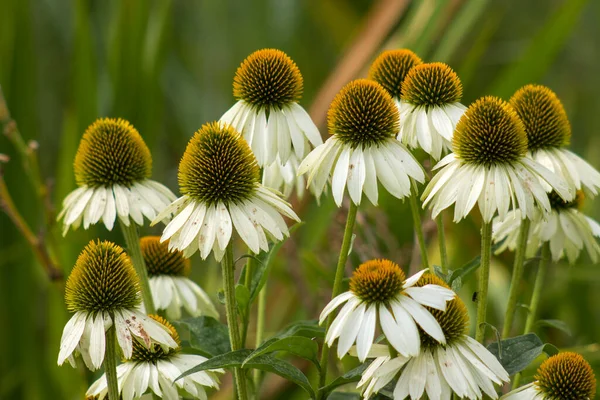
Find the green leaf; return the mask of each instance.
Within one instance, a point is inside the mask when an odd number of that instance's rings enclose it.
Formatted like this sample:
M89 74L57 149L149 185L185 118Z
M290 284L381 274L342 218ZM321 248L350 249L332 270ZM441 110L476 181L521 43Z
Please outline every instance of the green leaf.
M274 373L296 384L306 391L312 398L315 398L315 394L306 376L298 368L283 360L267 355L262 355L254 358L251 362L246 363L245 368L252 368ZM216 356L194 367L180 375L176 380L180 379L196 372L213 369L242 367L242 363L252 352L252 350L244 349Z
M189 332L189 340L190 346L208 356L215 356L226 353L231 352L228 330L228 328L212 317L202 316L201 317L189 318L182 320L171 322L178 330L185 329Z
M573 336L571 330L567 324L567 323L561 320L553 319L549 319L547 320L538 320L536 323L537 326L547 327L551 327L559 330L565 333L569 336Z
M545 344L541 341L539 337L533 333L527 334L492 343L487 347L490 352L495 355L509 374L513 375L523 370L544 351Z
M360 380L362 374L366 369L370 365L371 361L368 361L353 369L349 371L343 375L337 378L322 389L323 393L326 395L330 393L335 389L340 386L350 383L357 382Z
M244 361L243 366L245 366L257 357L266 354L279 351L284 351L313 362L319 368L318 351L318 345L315 341L303 336L288 336L290 337L278 338L272 338L263 343Z
M552 344L548 343L546 343L543 350L549 357L553 356L559 353L560 351L557 347Z
M300 321L294 322L290 324L277 334L273 337L282 338L292 336L301 336L309 338L323 338L325 334L324 327L320 326L319 325L317 320L304 320Z
M357 393L341 392L332 392L327 398L327 400L360 400L361 396Z

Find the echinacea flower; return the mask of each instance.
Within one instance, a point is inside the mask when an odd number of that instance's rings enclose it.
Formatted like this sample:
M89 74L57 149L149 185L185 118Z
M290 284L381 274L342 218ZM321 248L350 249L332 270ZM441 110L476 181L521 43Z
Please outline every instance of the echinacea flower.
M213 251L216 260L220 261L231 239L234 226L236 231L252 252L257 253L261 250L268 251L268 238L279 241L290 234L282 214L294 220L299 221L297 216L286 201L280 198L277 193L259 183L259 169L254 156L248 144L233 127L215 122L204 125L191 139L181 160L178 175L180 190L183 195L161 212L151 224L155 224L174 213L175 215L165 228L161 237L161 241L169 240L169 248L183 251L185 257L189 257L199 250L203 260Z
M397 138L412 149L420 148L430 155L435 160L439 160L443 152L451 150L454 130L466 107L460 103L462 96L462 84L456 73L447 65L443 63L436 62L417 65L409 71L402 83L400 114L400 131Z
M573 195L564 181L536 162L526 157L527 147L527 138L523 124L512 107L504 101L496 97L486 96L471 104L457 125L453 139L454 153L450 153L434 167L439 170L422 193L423 205L431 207L433 219L444 209L455 203L454 221L459 221L468 215L477 202L484 222L489 223L497 210L501 218L505 218L510 208L521 210L522 216L532 219L538 206L546 212L551 210L548 196L540 181L544 181L564 199L570 201Z
M343 357L355 342L358 356L361 361L365 360L373 344L376 327L379 323L389 343L402 355L413 356L419 354L420 338L424 331L441 343L446 342L442 329L425 305L442 311L446 310L446 302L456 297L453 291L439 285L433 284L416 287L415 285L425 271L421 271L406 280L403 270L390 260L372 260L360 265L354 272L350 282L350 290L337 296L325 307L320 316L320 324L336 309L343 304L326 335L325 341L329 347L339 338L337 353L339 358Z
M421 399L426 392L428 399L450 400L453 392L460 398L481 399L484 394L493 399L499 398L493 384L501 385L509 380L509 375L492 353L475 340L468 336L469 318L466 307L460 298L456 297L448 303L445 311L426 307L439 324L446 340L442 343L428 335L428 332L420 332L421 352L414 357L379 355L365 371L358 385L365 399L369 398L380 390L395 378L399 378L393 392L393 399L400 400L409 397L413 400ZM424 274L414 287L428 285L447 286L441 279L430 274Z
M597 195L600 184L600 173L584 160L566 148L569 144L571 135L571 127L566 113L561 102L553 91L543 85L526 85L515 93L509 101L523 122L528 139L529 156L534 160L565 180L573 192L583 188L588 195ZM543 182L544 187L549 190L548 186Z
M166 242L160 243L160 236L147 236L140 239L141 250L148 272L149 282L156 310L166 310L166 314L169 319L176 320L181 318L183 308L193 317L206 315L218 318L218 313L206 292L197 284L188 278L190 271L190 261L179 251L170 251Z
M400 112L402 91L402 83L410 70L414 67L423 63L421 59L413 52L407 49L396 49L394 50L388 50L383 52L378 56L370 67L368 77L381 85L392 97Z
M155 344L166 350L178 346L164 326L149 318L140 311L141 299L139 281L128 255L118 246L110 242L91 241L82 251L66 283L65 298L68 310L75 313L65 326L61 340L58 358L58 365L62 365L67 358L73 365L73 352L77 350L90 370L99 369L104 359L106 346L105 333L111 326L115 327L117 340L125 358L131 357L134 342L147 348Z
M308 114L298 103L303 92L303 78L295 62L284 52L274 49L263 49L253 53L244 60L236 72L233 88L233 93L237 103L221 117L220 121L230 124L247 140L256 157L258 166L263 168L263 185L279 190L285 185L288 190L295 186L286 170L293 168L293 181L297 179L296 169L300 161L307 155L311 148L322 144L320 133ZM278 186L269 186L269 184L281 184Z
M537 371L534 382L523 386L503 396L501 400L591 400L595 398L596 390L596 381L593 370L588 362L579 354L571 352L563 352L550 357L541 364Z
M316 196L320 197L331 174L333 196L338 208L341 204L346 186L353 204L360 205L363 191L371 202L376 205L378 201L378 179L390 194L400 199L409 196L411 192L411 179L421 183L425 180L423 169L408 149L395 138L398 128L399 114L391 96L376 82L364 79L359 79L349 83L336 95L328 112L328 127L331 137L323 144L315 148L301 163L297 174L308 173L307 184L312 185Z
M174 327L163 318L151 315L152 319L157 321L169 331L171 337L177 344L176 348L165 350L159 346L153 345L149 348L144 347L138 342L134 342L132 357L117 367L117 376L119 391L123 400L129 400L141 398L145 394L152 394L168 400L177 400L189 396L203 400L207 400L206 388L219 389L219 380L217 374L225 373L222 369L197 372L176 380L184 372L207 360L204 356L192 354L182 354L179 337ZM106 375L105 374L91 385L85 395L101 400L107 397L108 391Z
M549 196L552 210L548 215L538 212L531 222L526 251L526 256L531 259L543 244L548 242L552 258L555 262L566 256L570 264L574 264L584 247L595 264L600 258L600 246L596 238L600 238L600 224L580 211L584 195L582 191L578 191L575 200L566 203L553 191ZM510 211L504 220L496 217L493 224L493 240L497 243L503 242L497 250L498 254L507 248L514 252L518 244L518 238L520 227L520 210Z
M63 236L67 233L70 227L76 229L83 224L84 230L101 220L108 230L112 230L117 216L124 225L129 226L131 218L137 225L143 225L144 217L151 220L175 198L174 194L163 185L150 179L152 168L152 161L149 149L136 129L127 121L120 119L104 118L96 121L88 127L82 138L75 157L74 168L76 181L79 187L68 195L63 202L63 208L58 216L58 220L64 218Z

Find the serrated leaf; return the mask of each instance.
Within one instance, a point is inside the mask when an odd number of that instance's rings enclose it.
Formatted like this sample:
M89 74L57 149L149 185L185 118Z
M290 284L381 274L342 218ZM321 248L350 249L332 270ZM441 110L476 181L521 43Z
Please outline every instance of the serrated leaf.
M278 338L276 337L268 340L259 346L255 351L250 354L243 364L243 367L257 357L266 354L279 351L284 351L313 362L319 368L318 351L319 347L317 343L309 338L301 336L288 336L290 337Z
M261 355L246 364L244 368L252 368L274 373L296 384L306 391L312 398L316 398L314 392L306 376L296 367L286 361L267 355ZM240 368L245 359L252 353L252 350L242 349L214 357L186 371L177 378L176 381L195 372L221 368L231 369L232 368Z
M326 395L330 393L335 389L340 386L350 383L357 382L360 380L362 374L370 364L373 361L368 361L342 375L324 387L323 386L322 392Z
M186 329L189 333L190 338L189 345L193 348L200 351L208 356L215 356L226 353L231 352L228 330L228 328L212 317L202 316L201 317L189 318L171 322L178 329Z
M486 348L497 357L500 362L509 374L513 375L523 370L544 351L545 346L538 336L533 333L519 336L492 343Z
M554 328L559 330L565 333L569 336L572 336L572 333L567 323L561 320L553 319L550 319L546 320L538 320L535 325L541 326L545 326Z

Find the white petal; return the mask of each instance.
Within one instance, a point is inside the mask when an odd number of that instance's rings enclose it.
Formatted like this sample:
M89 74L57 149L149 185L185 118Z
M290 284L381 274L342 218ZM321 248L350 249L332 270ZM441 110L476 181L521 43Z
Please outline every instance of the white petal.
M189 219L192 214L197 206L196 202L192 201L177 215L173 219L165 228L161 237L161 242L163 242L170 238L184 226Z
M308 114L301 106L296 103L291 103L290 107L292 110L294 118L297 124L304 133L309 141L314 147L318 146L322 143L322 139L318 129Z
M113 228L117 213L116 208L114 193L112 188L107 188L106 192L107 198L105 209L102 218L104 225L110 232Z
M354 297L354 293L347 291L337 296L328 303L321 313L319 319L319 324L322 324L325 319L329 314L343 303Z
M377 314L377 309L375 305L370 305L366 310L359 330L356 342L357 352L357 356L362 363L370 353L370 350L373 343L375 333Z
M98 313L93 320L93 322L90 327L90 345L89 349L91 361L95 368L99 368L102 364L105 354L105 348L106 344L105 340L105 336L104 317L102 313Z
M225 249L229 242L231 238L232 234L232 223L230 214L227 208L224 204L220 202L216 207L216 216L218 223L218 225L216 233L216 237L220 248Z
M347 182L348 180L348 192L354 204L359 205L361 201L363 186L365 183L366 173L365 162L362 149L358 148L353 151L350 157L348 175Z
M237 232L241 238L243 240L253 253L257 254L260 250L259 245L259 240L254 226L248 216L236 205L230 205L229 211L230 209L231 218Z
M346 184L348 174L350 155L351 150L348 146L342 150L342 151L336 163L336 164L332 179L332 191L335 202L338 207L341 207L344 191Z
M361 304L350 314L345 324L347 325L347 329L342 330L339 339L337 351L338 358L343 358L350 348L355 341L362 323L363 318L365 314L365 304Z
M78 345L85 328L87 313L80 311L74 314L67 323L64 328L60 343L60 349L57 364L62 365L66 359L70 356Z

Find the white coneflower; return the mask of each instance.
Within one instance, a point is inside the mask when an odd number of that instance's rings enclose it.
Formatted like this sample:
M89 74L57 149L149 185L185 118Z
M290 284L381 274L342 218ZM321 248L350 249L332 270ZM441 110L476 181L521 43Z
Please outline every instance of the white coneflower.
M396 49L394 50L388 50L383 52L378 56L370 67L368 77L381 85L392 97L400 112L402 92L402 83L410 70L414 67L423 63L421 59L413 52L407 49Z
M339 337L337 354L339 358L343 357L355 342L358 356L361 361L365 360L373 343L376 328L378 321L389 343L402 355L413 356L418 354L420 348L419 327L441 343L445 343L443 332L433 316L424 306L429 306L439 310L446 310L446 303L455 297L454 292L438 285L424 285L420 287L414 286L425 271L422 271L407 279L399 266L388 260L372 260L360 265L354 272L350 282L350 290L337 296L325 307L320 316L320 324L337 308L345 303L336 317L327 333L325 340L330 347Z
M584 188L588 195L596 195L600 186L600 173L584 160L566 148L569 144L571 135L571 128L568 118L561 102L553 91L543 85L527 85L517 91L509 101L523 122L528 139L528 148L530 157L564 179L573 191ZM548 191L547 184L543 183Z
M140 311L141 297L138 278L129 258L120 247L111 242L89 242L80 255L66 283L65 298L68 310L75 313L65 326L61 340L57 364L62 365L67 358L73 365L72 353L77 350L81 355L87 367L92 370L99 368L104 360L106 347L105 332L114 325L118 343L126 359L132 356L133 341L148 348L155 342L164 349L177 346L166 328L148 317Z
M557 261L565 255L570 263L574 264L582 250L586 249L592 262L596 263L600 258L600 246L596 238L600 238L600 224L580 211L584 196L582 191L578 191L575 201L565 202L554 192L550 193L549 197L552 209L549 214L537 213L531 223L526 252L526 257L533 257L544 242L548 242L553 261ZM495 217L493 227L493 240L497 243L504 241L497 250L497 254L508 248L513 251L517 248L520 223L520 210L509 212L505 219Z
M487 96L471 104L457 125L453 139L454 153L449 154L436 165L434 169L440 169L423 192L424 206L430 205L434 219L444 209L455 203L454 222L463 219L477 203L485 224L489 223L497 210L503 219L511 207L520 209L523 217L533 218L537 206L549 213L550 203L540 180L543 180L563 198L568 201L572 199L573 195L564 181L536 162L526 157L527 147L527 137L522 123L513 108L507 102L495 97Z
M336 96L328 112L328 129L332 136L324 144L317 147L303 160L298 170L299 174L308 173L307 184L312 185L317 197L321 195L331 174L333 196L337 205L341 206L346 185L353 204L360 205L363 191L373 204L378 203L378 179L389 193L398 198L408 197L411 192L411 178L421 183L425 179L423 169L408 149L395 138L399 120L398 111L390 95L376 82L364 79L349 82Z
M206 259L210 253L214 252L215 258L220 261L231 238L234 228L253 253L257 253L261 250L268 251L268 237L278 241L289 235L287 226L281 215L300 221L288 203L275 192L259 184L259 173L255 158L248 144L233 127L216 122L204 125L191 139L181 160L178 175L180 190L183 195L166 208L153 222L154 224L171 215L176 214L165 228L161 237L161 241L169 240L169 248L183 251L185 256L189 257L199 249L202 258Z
M450 400L453 392L461 398L481 399L484 394L494 399L499 398L493 384L499 385L509 381L509 375L495 357L482 345L468 336L469 319L466 307L460 298L456 297L448 303L445 311L429 308L428 309L438 323L446 340L444 344L434 339L425 332L420 332L421 351L418 355L409 358L402 355L392 357L385 355L377 357L364 373L357 387L361 388L364 398L368 399L396 377L398 377L393 394L393 399L400 400L409 397L413 400L421 399L426 392L428 399ZM441 279L430 274L424 274L415 286L432 285L448 287Z
M400 114L401 123L398 139L411 148L421 148L435 160L439 160L443 152L451 149L454 130L466 107L460 103L462 95L462 84L455 72L448 65L441 63L428 63L418 65L410 69L402 83Z
M176 400L190 396L198 399L207 400L206 388L219 389L219 379L217 374L225 372L221 369L217 370L201 371L188 375L181 379L175 380L183 373L208 359L199 355L181 353L179 337L174 327L163 318L151 315L150 317L154 319L168 330L173 340L177 343L177 347L166 351L160 347L153 344L149 349L135 341L131 358L117 367L117 375L119 390L122 400L129 400L141 398L146 393L155 395L163 399ZM106 375L104 375L92 384L86 393L87 396L101 400L107 397L108 391Z
M535 376L535 381L519 388L503 396L501 400L591 400L595 398L596 390L596 381L593 370L590 365L581 355L571 352L564 352L553 356L544 361L539 367Z
M203 289L188 277L190 272L190 261L184 257L182 252L168 250L168 243L160 243L160 236L147 236L140 239L141 251L148 271L149 281L156 310L166 310L167 317L172 320L177 320L181 318L183 308L192 316L207 315L218 319L219 315L208 295Z
M84 230L101 220L108 230L112 230L117 217L128 227L131 219L138 225L143 225L144 216L151 221L163 209L175 199L174 193L158 182L148 179L151 175L152 163L150 152L137 130L127 121L120 119L104 118L96 121L87 129L82 138L76 154L74 165L75 177L79 188L70 193L63 201L63 209L58 216L59 220L64 218L63 236L72 227L76 229L83 224Z
M312 147L322 144L320 133L308 114L298 103L303 92L303 78L298 68L292 59L282 51L274 49L263 49L253 53L244 60L238 69L234 78L233 93L237 103L221 117L221 121L231 124L248 142L256 157L259 167L265 168L263 174L263 184L272 183L282 183L272 188L279 190L284 186L281 180L285 179L285 187L294 187L295 183L290 183L289 174L281 175L287 172L281 168L289 169L296 166L308 153ZM292 176L296 178L295 167Z

